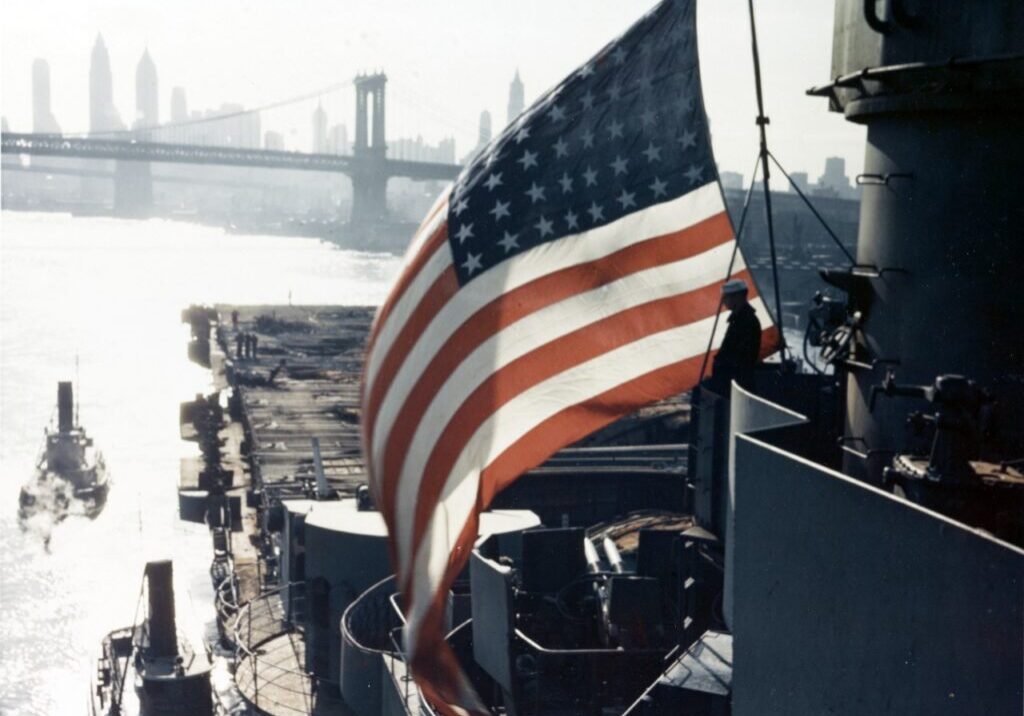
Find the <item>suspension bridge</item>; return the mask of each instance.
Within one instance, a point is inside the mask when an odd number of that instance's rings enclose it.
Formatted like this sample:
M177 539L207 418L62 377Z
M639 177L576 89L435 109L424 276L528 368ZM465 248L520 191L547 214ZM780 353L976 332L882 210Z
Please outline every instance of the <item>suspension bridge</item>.
M211 165L340 173L350 177L353 189L350 222L354 225L373 225L387 220L387 183L393 176L417 180L452 180L462 168L458 164L388 158L385 131L386 106L385 99L386 74L357 75L353 83L356 94L355 140L349 155L189 143L157 141L156 136L174 136L174 131L200 122L223 121L253 114L280 103L222 116L82 137L50 134L2 133L2 155L70 158L117 161L114 172L115 206L130 212L143 212L152 207L152 163Z

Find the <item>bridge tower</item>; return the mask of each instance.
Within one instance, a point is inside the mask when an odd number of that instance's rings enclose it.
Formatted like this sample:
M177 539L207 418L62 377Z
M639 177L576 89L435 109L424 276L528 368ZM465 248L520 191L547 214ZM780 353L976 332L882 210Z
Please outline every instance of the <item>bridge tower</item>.
M353 153L356 160L352 176L353 190L353 199L351 215L351 224L364 226L382 223L387 219L386 189L388 178L386 169L385 108L385 88L387 77L382 72L373 74L359 75L355 78L356 98L356 129Z

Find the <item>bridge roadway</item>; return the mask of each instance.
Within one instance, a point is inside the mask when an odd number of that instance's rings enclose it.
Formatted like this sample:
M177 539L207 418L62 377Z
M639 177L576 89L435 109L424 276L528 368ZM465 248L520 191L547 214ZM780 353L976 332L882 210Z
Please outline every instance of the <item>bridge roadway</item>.
M9 171L48 176L65 176L112 180L116 180L116 172L110 171L85 169L80 167L26 164L5 161L0 164L0 169L5 172ZM250 189L265 189L275 186L264 182L233 181L217 178L192 177L152 174L153 183L170 183Z
M456 177L462 167L453 164L386 159L367 153L367 156L322 154L275 150L226 147L93 138L68 138L57 135L21 133L2 133L2 154L175 163L201 164L315 171L341 173L351 176L366 173L372 173L386 177L405 177L416 180L450 180Z

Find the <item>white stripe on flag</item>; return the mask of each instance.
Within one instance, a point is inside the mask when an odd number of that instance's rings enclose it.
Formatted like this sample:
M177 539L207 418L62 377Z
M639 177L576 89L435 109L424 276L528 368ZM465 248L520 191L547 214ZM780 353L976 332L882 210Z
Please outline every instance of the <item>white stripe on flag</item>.
M417 356L415 361L404 361L385 392L385 402L396 385L412 385L450 336L480 308L507 292L545 275L572 266L597 260L635 243L683 229L725 211L717 183L712 182L681 197L623 217L615 222L536 247L500 264L460 289L455 299L446 303L419 337L409 354ZM365 394L369 396L381 363L391 344L378 340L369 358L364 380L366 387ZM370 433L375 436L382 434L378 412ZM375 448L373 454L374 463L379 465L382 457Z
M397 336L429 288L436 280L451 264L452 256L446 241L439 245L408 286L382 325L378 327L372 350L367 359L365 370L365 395L369 395L372 388L372 379ZM433 235L446 217L443 209L428 225L424 233L426 237ZM406 258L413 256L410 251Z
M407 633L414 637L406 643L413 644L423 618L444 575L453 546L475 506L480 474L490 463L537 425L569 406L579 404L640 376L704 352L714 316L696 322L647 336L557 374L521 393L481 423L461 452L450 473L418 547L412 573L412 600L407 611ZM393 536L398 551L400 584L409 576L408 543ZM760 297L750 301L763 325L772 325ZM398 511L400 525L414 521L415 509L409 512ZM719 347L725 331L716 331L714 347Z
M721 280L731 256L734 242L728 241L701 254L676 262L660 265L625 277L612 283L547 306L512 324L482 343L457 367L437 391L419 423L406 452L406 458L397 489L397 514L407 514L406 510L414 510L419 488L419 478L431 451L455 413L476 388L490 376L513 361L566 334L642 304L699 289ZM413 385L397 385L380 409L379 432L374 435L374 454L383 455L395 420ZM406 520L398 524L397 541L405 542L412 527ZM738 260L735 272L743 270L742 260Z

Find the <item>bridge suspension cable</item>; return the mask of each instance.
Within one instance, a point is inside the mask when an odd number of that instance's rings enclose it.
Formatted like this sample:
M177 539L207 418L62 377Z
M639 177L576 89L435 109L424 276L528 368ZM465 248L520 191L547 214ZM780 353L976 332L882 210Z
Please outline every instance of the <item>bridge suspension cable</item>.
M402 82L392 80L389 92L397 105L404 105L431 115L434 119L450 130L474 135L478 132L478 128L454 118L449 111L443 108L438 102L427 95L416 90Z
M157 125L149 125L127 129L109 130L94 132L66 132L61 135L66 137L109 136L129 135L142 131L160 131L222 121L233 118L257 113L299 103L349 87L353 86L353 80L350 79L285 99L242 110Z

